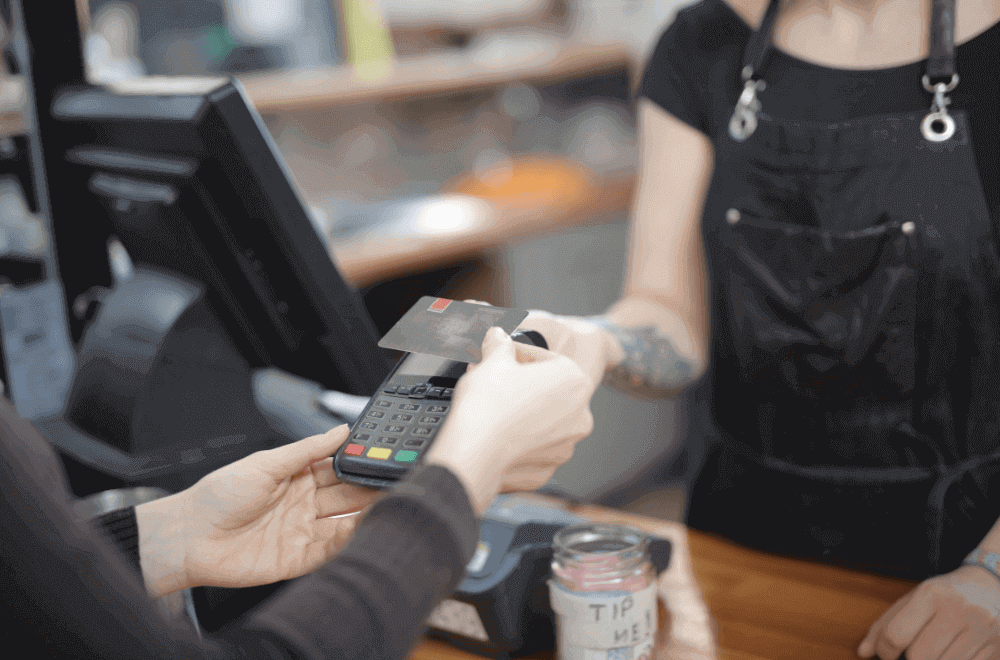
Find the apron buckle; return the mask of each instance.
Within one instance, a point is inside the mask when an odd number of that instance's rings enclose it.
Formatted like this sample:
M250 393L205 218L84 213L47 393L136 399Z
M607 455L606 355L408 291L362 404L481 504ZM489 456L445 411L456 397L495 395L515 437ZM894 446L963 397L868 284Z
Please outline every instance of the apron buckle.
M729 131L732 138L738 142L742 142L752 135L757 127L757 115L761 106L756 94L765 88L765 83L761 80L748 79L737 103L729 125Z
M955 121L947 112L947 106L952 102L945 94L953 90L958 84L958 74L953 74L951 79L948 83L940 82L932 85L928 76L924 74L922 81L924 88L928 91L933 92L934 96L929 113L924 118L921 123L921 132L924 138L931 142L945 142L955 134Z

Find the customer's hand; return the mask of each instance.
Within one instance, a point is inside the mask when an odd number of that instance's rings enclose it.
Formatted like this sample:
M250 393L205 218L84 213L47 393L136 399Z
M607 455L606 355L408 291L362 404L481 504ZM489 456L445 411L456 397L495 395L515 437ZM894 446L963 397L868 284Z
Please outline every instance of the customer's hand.
M522 330L535 330L543 335L550 351L567 357L574 361L594 384L595 390L602 382L607 371L624 359L624 355L617 341L610 333L579 317L555 315L541 310L531 310L526 318L518 328ZM488 304L478 301L470 300L466 302Z
M346 439L350 428L344 424L331 431L271 450L261 451L209 474L187 490L137 508L143 573L149 590L154 596L197 585L244 587L265 584L306 574L323 565L346 544L359 516L329 517L360 511L378 492L337 482L330 457Z
M983 568L964 566L957 570L925 581L898 601L874 623L858 650L860 657L869 658L876 654L882 660L895 660L905 651L907 660L990 660L1000 657L1000 583Z
M497 493L507 490L531 490L539 487L549 480L556 469L571 457L576 444L593 430L593 419L588 406L595 385L570 358L546 350L513 342L502 329L493 327L483 341L483 360L460 379L456 386L452 409L424 463L444 465L458 476L469 493L477 512L482 512Z

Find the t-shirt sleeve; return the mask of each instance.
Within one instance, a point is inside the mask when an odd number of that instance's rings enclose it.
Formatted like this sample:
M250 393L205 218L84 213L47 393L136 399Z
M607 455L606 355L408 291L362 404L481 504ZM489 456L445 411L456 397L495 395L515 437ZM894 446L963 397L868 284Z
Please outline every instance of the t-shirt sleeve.
M646 64L640 87L640 94L682 121L704 133L709 133L708 109L706 97L697 82L704 72L698 70L704 67L704 54L698 46L697 32L689 12L682 10L662 34Z

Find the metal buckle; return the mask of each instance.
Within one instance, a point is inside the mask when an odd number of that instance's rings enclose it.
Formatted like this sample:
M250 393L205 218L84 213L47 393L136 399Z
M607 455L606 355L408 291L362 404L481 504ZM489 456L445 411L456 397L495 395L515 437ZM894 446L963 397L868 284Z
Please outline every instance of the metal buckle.
M752 73L747 66L743 73L745 84L744 89L737 103L729 125L729 133L734 140L741 142L745 140L753 134L758 125L757 118L761 105L756 96L757 92L765 89L766 85L763 80L752 80Z
M945 95L957 86L959 79L958 74L953 74L951 80L947 83L941 82L932 85L928 75L922 76L922 83L927 92L932 92L934 96L929 113L924 118L921 123L921 133L926 140L933 142L945 142L955 134L955 121L947 112L947 106L952 102Z

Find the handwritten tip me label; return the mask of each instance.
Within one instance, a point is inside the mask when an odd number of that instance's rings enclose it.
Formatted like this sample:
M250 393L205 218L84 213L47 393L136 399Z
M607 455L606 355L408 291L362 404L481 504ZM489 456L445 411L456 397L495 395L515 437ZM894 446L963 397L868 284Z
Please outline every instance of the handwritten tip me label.
M557 616L557 624L560 641L560 657L579 655L582 660L585 654L563 653L562 649L569 647L603 651L601 658L618 657L623 653L622 649L629 648L629 660L638 660L643 654L643 648L651 648L654 641L657 625L656 587L654 583L640 592L572 592L550 581L550 598L553 609Z

